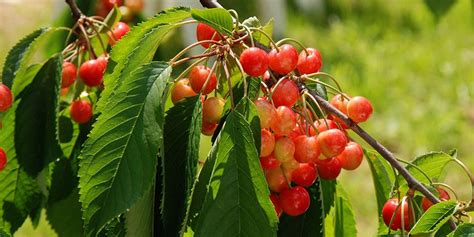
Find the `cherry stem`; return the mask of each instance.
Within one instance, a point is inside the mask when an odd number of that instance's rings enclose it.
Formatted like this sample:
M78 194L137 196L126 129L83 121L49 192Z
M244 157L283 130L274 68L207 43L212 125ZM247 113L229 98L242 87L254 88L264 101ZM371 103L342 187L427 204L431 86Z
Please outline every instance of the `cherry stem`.
M204 43L223 45L219 42L214 40L202 40L204 41L199 41L192 44L188 46L182 50L172 58L169 62L172 64L178 59L186 53L186 52L195 47Z
M343 94L342 91L343 91L339 83L338 82L331 74L323 72L315 72L317 73L307 74L306 77L320 76L324 76L327 77L333 81L336 85L339 90L340 92L341 90L341 94ZM346 99L351 99L346 96L343 96L348 98Z
M415 168L417 170L421 173L422 173L423 177L424 175L425 177L430 183L430 185L433 185L433 183L431 179L422 169L415 165L409 162L402 159L396 158L398 162L400 162L408 165Z
M465 164L458 159L454 157L453 158L453 159L458 165L462 167L462 168L465 172L469 178L471 183L471 193L472 191L471 199L471 203L474 203L474 178L469 170L465 165Z
M187 57L175 62L171 63L171 66L174 67L181 64L186 62L190 60L201 58L206 58L217 55L219 53L215 52L211 52L209 53L203 54Z
M283 39L282 39L277 42L276 43L277 46L280 46L282 43L287 42L293 42L295 43L302 48L303 51L305 51L306 55L310 55L306 47L299 41L295 39L291 38L285 38Z
M93 59L97 58L97 56L94 51L92 47L91 46L90 39L89 41L88 35L83 25L81 24L79 24L79 27L83 35L86 42L87 48L88 48L88 52L90 53L89 57L91 57L91 55Z
M454 189L452 187L445 183L439 183L435 182L431 184L435 187L438 186L441 186L451 191L451 192L454 196L455 200L459 200L458 196Z
M231 101L231 108L233 109L235 108L235 104L234 97L232 89L232 84L229 71L227 65L226 60L222 60L222 64L226 79L228 83L229 90L229 94Z
M104 54L107 55L107 51L106 47L98 30L95 26L93 22L88 20L86 20L89 24L89 25L93 30L95 32L96 36L99 40L100 44ZM113 35L113 34L114 33L110 34Z
M250 28L244 25L241 26L245 29L245 30L249 36L252 48L253 47L255 47L255 42L253 38L251 30L249 29Z
M344 94L343 92L336 88L326 83L321 81L322 80L312 78L307 76L308 75L304 75L300 77L304 78L302 79L309 80L318 84L320 84L330 89L331 89L339 94L341 94L345 97L347 97L347 99L351 99L345 95Z
M266 32L259 28L251 27L248 29L257 31L261 33L265 36L265 37L269 39L272 45L273 45L277 52L281 51L279 49L279 48L273 40Z
M248 96L247 95L248 89L247 81L245 75L245 73L241 64L238 57L236 56L234 52L230 49L229 51L229 55L233 58L237 65L242 75L243 82L244 88L244 97Z
M209 82L212 77L212 74L213 76L215 70L218 63L217 59L213 64L213 65L210 70L209 74L206 79L205 83L204 83L202 88L200 92L200 94L202 94L206 88L209 83Z
M200 63L206 60L208 58L202 58L193 63L189 66L175 79L174 78L174 82L176 82L182 78L195 66Z

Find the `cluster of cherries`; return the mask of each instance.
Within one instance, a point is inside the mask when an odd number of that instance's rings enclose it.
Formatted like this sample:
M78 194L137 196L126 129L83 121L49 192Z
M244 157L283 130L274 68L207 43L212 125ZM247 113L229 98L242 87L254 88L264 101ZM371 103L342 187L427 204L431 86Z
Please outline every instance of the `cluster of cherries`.
M122 0L99 0L101 1L97 1L96 9L96 15L104 17L116 6L119 7L120 11L122 15L122 19L128 20L131 18L142 11L144 7L144 0L125 0L125 2Z
M103 85L103 76L107 66L108 60L108 56L103 55L93 59L91 59L81 64L79 68L79 74L75 64L69 61L64 61L62 67L62 77L61 86L63 95L68 93L69 88L75 83L78 74L83 83L89 87L98 87ZM80 98L71 103L70 112L71 118L76 122L80 124L88 123L92 117L93 111L91 102L85 98ZM109 34L109 44L112 46L126 34L130 31L130 27L126 23L118 22Z

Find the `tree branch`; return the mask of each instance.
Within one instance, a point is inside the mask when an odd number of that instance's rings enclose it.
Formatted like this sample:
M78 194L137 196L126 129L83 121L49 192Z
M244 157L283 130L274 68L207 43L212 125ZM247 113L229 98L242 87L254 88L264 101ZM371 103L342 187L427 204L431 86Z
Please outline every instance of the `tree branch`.
M76 0L65 0L65 1L69 6L71 10L72 14L73 17L75 21L79 20L84 15L77 5L75 1Z
M203 7L210 8L223 8L222 5L221 5L216 1L218 0L200 0L200 2Z

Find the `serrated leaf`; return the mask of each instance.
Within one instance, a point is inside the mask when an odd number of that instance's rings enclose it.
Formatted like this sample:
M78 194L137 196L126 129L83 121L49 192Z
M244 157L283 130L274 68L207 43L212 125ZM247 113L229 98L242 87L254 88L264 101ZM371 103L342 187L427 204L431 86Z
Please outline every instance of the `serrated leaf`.
M199 156L199 148L202 118L202 105L199 94L179 102L168 111L165 119L164 136L164 142L165 154L162 160L164 169L163 180L162 214L165 231L165 235L169 236L173 236L179 233L182 224L185 217L186 211L191 194L192 187L197 174L197 168Z
M236 106L236 111L240 112L246 119L250 126L255 143L255 145L258 149L257 150L260 157L261 136L261 132L260 121L257 109L255 105L248 97L245 97L241 99L241 101Z
M308 188L308 191L310 195L311 201L309 209L303 214L299 216L293 217L286 215L281 216L279 225L278 230L278 236L281 237L308 236L323 236L323 221L324 223L323 214L324 216L320 188L320 182L321 181L317 180L314 185Z
M426 184L430 183L426 176L413 166L414 165L418 167L418 168L422 170L433 180L439 180L439 178L446 165L453 160L451 156L443 152L431 152L420 156L414 159L411 163L412 165L407 165L406 167L408 171L412 174L412 176L421 182ZM400 186L406 185L406 180L399 176L399 182Z
M79 135L79 125L71 120L71 118L63 115L61 115L58 119L58 130L59 140L62 152L63 152L64 157L70 157L73 151L74 145Z
M210 26L221 33L231 35L233 28L233 19L230 13L226 10L222 8L214 8L210 9L191 9L191 15L194 19L206 24Z
M116 6L113 7L113 8L108 14L105 18L103 22L105 23L105 26L103 25L100 26L99 31L101 33L106 33L110 30L115 26L115 24L119 22L122 16L120 9Z
M457 207L457 202L453 200L448 200L435 204L428 209L415 224L409 234L416 234L431 233L436 231L440 229L444 223L446 223L452 216L455 212Z
M466 223L459 225L456 230L449 235L447 236L450 237L473 237L474 235L474 224L470 223Z
M248 77L250 78L247 78L248 84L248 93L247 95L250 100L255 100L258 98L261 87L261 78L257 77L257 78Z
M126 237L125 222L123 215L121 215L117 217L108 222L97 235L99 237Z
M385 203L389 198L390 193L392 188L392 185L394 178L393 172L391 167L379 154L374 151L364 150L364 153L369 165L372 175L372 179L374 183L374 186L376 194L378 210L379 217L382 213L382 209Z
M345 236L343 237L357 236L357 232L355 219L349 199L348 195L345 191L340 183L337 183L336 187L337 197L335 201L335 213L334 219L335 221L334 226L335 232L335 236Z
M83 227L83 223L81 214L81 206L79 202L79 196L77 187L72 191L71 191L67 197L61 200L48 205L46 209L46 213L47 219L49 223L59 236L78 237L82 237L84 232Z
M144 196L139 199L130 209L131 210L124 214L125 222L126 236L158 236L153 234L153 224L154 218L158 218L160 216L154 217L154 189L153 187L148 191L146 192Z
M95 235L106 223L132 206L152 185L154 181L157 163L157 157L162 138L163 108L161 102L164 90L170 76L171 70L165 62L152 62L141 67L129 74L115 91L115 96L111 98L97 120L85 144L80 157L79 182L80 192L86 235Z
M263 172L260 167L258 154L249 124L241 114L234 111L229 114L217 144L217 155L208 191L200 213L197 226L195 230L195 236L276 236L276 232L278 219L269 198L269 193Z
M62 57L53 57L45 63L33 80L17 97L20 101L16 109L15 136L15 147L19 164L31 175L35 176L52 161L62 156L62 154L57 133L57 127L59 108L59 95L61 80L61 75Z

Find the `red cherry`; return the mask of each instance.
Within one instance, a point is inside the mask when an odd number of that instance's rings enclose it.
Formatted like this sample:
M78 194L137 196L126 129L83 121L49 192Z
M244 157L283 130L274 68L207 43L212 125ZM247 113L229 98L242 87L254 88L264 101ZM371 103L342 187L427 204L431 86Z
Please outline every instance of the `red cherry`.
M308 163L316 163L321 153L319 145L317 141L317 138L313 136L308 137L305 135L301 135L295 139L295 153L294 155L295 159L299 162Z
M175 104L179 101L187 97L190 97L198 95L194 91L189 85L189 79L188 81L187 77L176 82L174 86L171 91L171 99L173 103L174 104Z
M373 111L372 105L371 104L369 100L361 96L358 96L351 98L347 104L347 115L354 121L358 123L363 122L364 122L369 119Z
M79 71L79 75L83 81L87 86L93 87L101 85L103 78L104 73L107 65L107 59L104 57L100 57L96 59L92 59L85 62L81 65Z
M330 103L340 111L344 114L347 114L347 103L350 101L345 97L348 96L344 94L344 96L340 94L336 94L331 100Z
M118 22L112 30L112 32L109 32L109 44L113 46L116 42L117 41L119 40L130 31L130 27L126 23L122 22Z
M281 106L277 108L274 122L271 126L271 128L276 135L280 135L282 136L290 134L296 125L296 115L289 107L283 106Z
M448 192L441 188L437 188L438 194L439 194L438 197L439 197L441 201L445 201L450 199L450 196ZM422 199L421 205L424 211L427 211L433 204L428 198L424 197Z
M297 66L298 71L302 74L309 74L314 73L319 71L322 66L322 59L320 54L319 51L313 48L309 48L305 49L307 50L309 54L308 56L304 50L300 53Z
M2 149L4 148L0 148L0 171L1 171L6 167L7 161L7 156L4 150Z
M329 158L327 159L318 161L318 173L321 178L327 180L332 180L336 179L339 175L341 171L341 165L338 159L334 158Z
M123 4L122 0L102 0L102 3L105 8L107 11L108 12L113 9L114 5L120 6L124 5Z
M296 124L296 125L293 129L288 136L291 139L295 142L295 146L296 144L296 138L300 136L301 135L303 135L303 131L302 130L298 124Z
M65 61L62 66L62 75L61 88L67 88L72 85L75 81L77 76L77 68L73 63Z
M358 143L350 141L346 146L343 152L336 157L340 162L343 169L349 170L353 170L359 167L363 159L363 150L361 146Z
M286 44L283 45L279 47L279 51L278 53L276 49L271 50L269 54L268 53L269 66L272 70L280 74L287 74L295 69L297 65L298 61L298 52L292 45Z
M80 99L76 101L75 101L71 104L70 111L71 118L76 122L80 124L83 124L88 122L92 118L93 112L92 106L90 102L84 99Z
M281 207L280 201L279 197L275 194L271 193L273 194L270 194L270 199L274 207L278 217L280 217L283 211Z
M202 111L203 120L209 123L218 123L222 116L223 115L225 102L223 99L216 97L210 97L205 100L203 104Z
M411 225L413 221L411 208L409 206L407 201L402 202L402 203L398 209L396 208L399 204L399 198L392 198L387 201L384 205L382 212L383 219L385 224L391 228L389 229L396 230L401 229L402 223L402 210L403 208L404 228L405 230L409 230ZM391 221L393 216L393 221Z
M252 48L245 49L240 56L240 62L242 66L244 71L249 75L253 77L258 77L263 75L266 71L268 67L268 57L266 52L261 49L254 47L250 47Z
M205 24L201 23L200 22L197 26L196 31L196 37L198 41L209 40L219 41L220 40L220 36L217 33L215 29ZM208 48L210 44L211 43L201 43L201 46L205 47L203 48Z
M276 88L275 87L273 88L272 99L276 107L283 106L291 107L296 103L300 96L299 95L299 91L297 86L295 82L287 78L285 78L278 84Z
M208 136L212 136L214 133L218 125L219 124L213 123L209 123L203 120L202 123L201 133L204 135Z
M191 71L189 75L189 80L192 88L196 93L200 93L211 71L211 69L203 65L196 65ZM207 94L211 93L216 87L217 85L217 78L214 72L212 74L206 87L203 91L203 94Z
M314 126L317 128L318 132L319 133L332 129L338 129L338 127L336 123L333 120L329 119L319 119L314 122ZM317 135L315 134L310 134L313 135ZM310 128L312 128L311 126Z
M317 177L317 171L313 163L300 163L298 168L293 171L292 174L292 181L298 185L305 187L309 187L309 186L313 185Z
M300 186L296 186L296 187L282 191L280 195L280 203L283 210L287 215L293 216L297 216L302 214L306 212L310 205L310 198L309 194L306 189Z
M280 167L281 162L277 159L271 154L270 155L263 157L260 158L260 163L263 169L265 170L269 170L274 169Z
M9 108L11 107L13 100L13 96L11 90L6 85L2 84L0 84L0 112L4 112Z
M284 174L282 170L279 168L269 170L266 174L266 178L268 186L271 191L279 193L284 190L289 188L287 179Z
M320 148L323 154L327 157L334 157L342 153L344 150L348 141L346 136L341 130L337 129L329 129L331 130L324 131L320 133L317 137L317 140Z
M274 136L271 132L266 129L261 129L261 149L260 156L265 157L265 156L269 156L273 152L275 145L275 140Z
M276 114L276 110L274 106L267 101L263 99L259 99L254 102L257 109L259 115L261 128L270 128L275 121Z
M295 152L295 145L293 141L290 138L286 137L281 137L276 140L273 153L274 155L279 161L284 162L289 160L294 158L293 157Z

